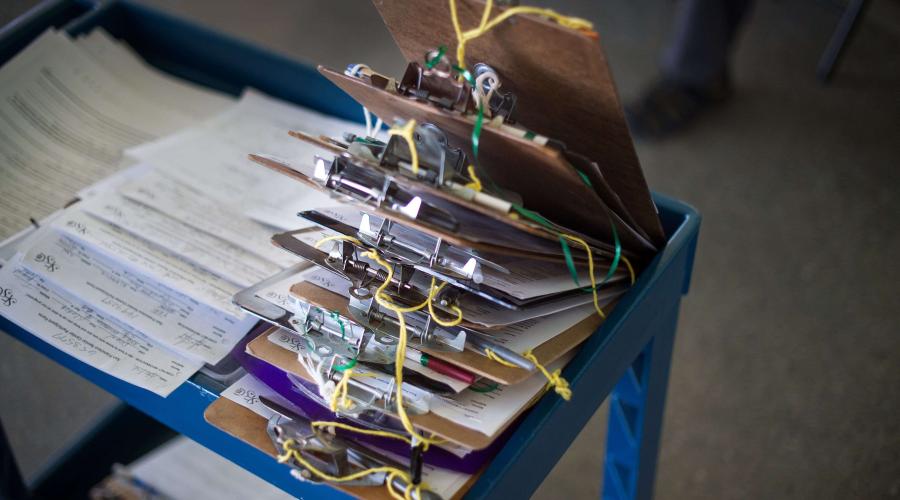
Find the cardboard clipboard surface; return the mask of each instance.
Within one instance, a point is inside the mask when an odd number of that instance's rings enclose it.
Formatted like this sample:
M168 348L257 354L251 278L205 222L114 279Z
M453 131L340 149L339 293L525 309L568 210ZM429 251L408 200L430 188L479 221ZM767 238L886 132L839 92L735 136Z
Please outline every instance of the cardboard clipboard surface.
M424 348L422 350L430 355L458 366L478 375L505 385L512 385L524 381L532 374L521 368L508 367L495 362L480 354L468 350L461 352L438 351ZM603 320L598 316L592 315L559 335L535 348L533 352L541 364L545 365L553 362L582 343L598 328ZM291 293L297 297L319 307L331 311L335 310L344 317L351 317L348 308L348 300L342 296L308 282L301 282L292 286Z
M615 84L600 43L584 34L533 15L525 15L506 21L466 45L466 65L471 67L478 62L488 63L501 77L504 90L510 90L517 96L516 117L519 122L538 133L561 140L577 151L597 162L605 178L623 200L630 213L656 246L665 245L665 237L626 124ZM407 61L421 61L427 52L443 45L449 48L448 55L455 64L456 37L447 3L437 4L429 0L378 0L375 4L394 39ZM459 22L464 32L479 25L485 2L475 0L456 0ZM492 18L505 8L495 5Z
M259 450L275 459L277 452L266 431L267 422L265 418L242 406L226 398L220 397L207 407L204 413L204 418L208 423L235 438ZM336 483L328 485L357 498L371 500L393 500L386 488L382 486L348 486ZM473 475L463 488L454 496L452 500L460 499L481 475L479 473Z

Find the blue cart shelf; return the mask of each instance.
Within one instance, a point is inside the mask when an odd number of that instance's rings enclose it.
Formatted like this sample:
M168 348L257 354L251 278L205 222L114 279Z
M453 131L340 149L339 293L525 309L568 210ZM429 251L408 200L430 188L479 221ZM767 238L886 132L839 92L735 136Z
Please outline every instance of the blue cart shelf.
M602 498L607 499L650 498L652 494L670 362L682 296L688 292L700 221L698 213L684 203L656 194L655 199L669 243L641 274L635 286L624 296L600 328L590 337L564 372L575 394L569 403L557 397L544 397L526 416L503 449L468 492L466 498L529 498L606 397L611 399ZM358 120L359 106L311 68L136 3L121 1L100 4L83 0L68 0L43 3L0 33L0 62L7 61L49 26L59 27L74 35L100 27L128 43L150 63L174 75L236 95L248 85L279 98L346 119ZM250 471L298 498L346 498L345 494L326 486L299 482L269 456L205 423L202 413L218 396L218 388L203 377L196 376L164 399L109 376L53 348L35 336L0 317L0 327L24 343L121 399L127 404Z

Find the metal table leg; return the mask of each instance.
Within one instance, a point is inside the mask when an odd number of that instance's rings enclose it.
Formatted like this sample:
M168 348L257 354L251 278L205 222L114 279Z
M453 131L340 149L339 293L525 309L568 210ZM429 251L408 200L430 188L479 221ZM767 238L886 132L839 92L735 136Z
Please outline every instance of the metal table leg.
M659 317L654 335L618 382L610 398L607 438L607 447L602 496L603 500L638 499L648 499L652 496L669 373L680 304L679 300L664 314Z

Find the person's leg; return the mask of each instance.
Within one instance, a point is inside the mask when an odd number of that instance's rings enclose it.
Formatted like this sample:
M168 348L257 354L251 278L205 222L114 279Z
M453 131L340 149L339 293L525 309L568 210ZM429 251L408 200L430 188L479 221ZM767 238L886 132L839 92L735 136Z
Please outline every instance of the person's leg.
M636 102L626 107L626 116L634 134L643 138L658 138L683 128L705 110L727 99L730 95L730 83L728 73L729 60L736 33L753 0L677 0L671 41L665 48L661 58L661 79Z
M664 50L660 64L663 78L670 81L694 87L703 87L708 85L726 71L732 47L738 27L750 4L750 0L678 0L676 4L673 32L671 41Z

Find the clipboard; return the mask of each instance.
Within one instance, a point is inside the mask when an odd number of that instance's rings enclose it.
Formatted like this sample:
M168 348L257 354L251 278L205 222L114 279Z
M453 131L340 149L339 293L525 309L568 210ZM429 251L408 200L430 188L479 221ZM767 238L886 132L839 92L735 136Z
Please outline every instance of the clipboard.
M596 38L533 15L522 15L505 22L466 44L467 65L482 61L495 69L502 78L503 88L517 95L516 120L538 133L563 141L598 164L603 176L622 199L629 212L655 247L663 247L666 239L627 127L615 84L603 50ZM425 0L382 0L374 4L407 62L420 61L425 53L441 45L455 48L456 38L448 6ZM484 2L479 0L456 0L459 23L464 31L478 26L484 10ZM506 9L495 4L491 17Z
M479 153L480 165L497 184L522 196L526 207L540 213L552 221L565 221L567 226L595 240L614 241L611 222L615 225L624 249L644 255L655 253L657 247L640 235L607 206L593 188L586 184L560 151L508 133L490 126L484 126L481 131ZM359 79L319 65L319 72L361 104L388 123L398 119L406 120L413 119L420 123L433 123L454 139L454 145L461 148L472 158L470 138L473 123L461 115L375 87Z
M362 210L444 240L453 245L463 248L469 248L487 253L514 256L554 262L565 262L565 257L560 248L559 239L542 228L506 216L502 216L461 199L450 199L447 194L420 183L406 182L398 175L397 180L405 186L419 192L427 190L439 192L438 198L443 199L446 206L451 204L469 210L472 215L465 217L464 228L459 232L451 232L399 215L395 212L368 205L348 197L341 197L341 201L348 201ZM247 157L252 161L319 191L334 196L332 192L281 160L263 155L251 154ZM608 259L614 250L613 246L573 230L560 228L585 240L595 253L595 259ZM496 245L498 227L490 222L500 222L510 229L505 232L507 245ZM577 262L586 262L588 257L580 245L572 245L571 249ZM623 247L623 251L627 256L636 258L640 255ZM643 250L642 255L647 255L647 250Z
M267 419L240 405L224 397L219 397L208 406L204 412L204 419L212 426L270 456L274 461L277 456L277 452L266 431ZM329 482L328 486L335 488L356 498L370 500L393 500L385 487L381 486L349 486ZM448 500L459 500L478 479L481 472L472 475L469 480L453 498Z
M461 446L475 450L480 450L488 447L525 411L533 405L543 394L538 394L495 433L489 436L432 413L420 415L409 415L410 420L416 428ZM274 330L268 330L247 344L247 354L280 370L297 376L312 383L312 380L297 359L296 354L269 341L267 337ZM384 414L399 421L399 417L392 413L385 412Z

